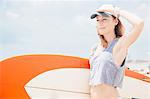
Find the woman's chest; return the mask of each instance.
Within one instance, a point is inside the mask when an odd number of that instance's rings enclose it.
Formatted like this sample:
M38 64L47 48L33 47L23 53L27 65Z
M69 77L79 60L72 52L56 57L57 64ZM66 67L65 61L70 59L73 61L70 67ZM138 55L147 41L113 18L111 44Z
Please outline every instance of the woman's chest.
M110 60L111 62L112 58L112 54L110 52L104 51L100 51L102 52L95 52L94 54L90 59L90 61L91 65L96 64L105 60Z

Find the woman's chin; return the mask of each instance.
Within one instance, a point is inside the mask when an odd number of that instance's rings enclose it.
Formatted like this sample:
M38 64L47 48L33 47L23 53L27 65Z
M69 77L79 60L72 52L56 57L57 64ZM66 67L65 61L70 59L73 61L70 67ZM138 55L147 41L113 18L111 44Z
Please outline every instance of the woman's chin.
M103 31L99 31L100 36L101 35L104 35L106 33Z
M101 35L105 35L103 34L107 33L106 30L100 29L96 31Z

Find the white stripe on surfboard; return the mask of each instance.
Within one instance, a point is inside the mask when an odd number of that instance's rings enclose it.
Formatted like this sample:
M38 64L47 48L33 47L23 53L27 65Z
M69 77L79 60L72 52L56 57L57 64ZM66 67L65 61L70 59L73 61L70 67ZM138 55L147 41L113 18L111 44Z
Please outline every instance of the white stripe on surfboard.
M90 94L88 93L80 92L74 91L70 91L64 90L60 89L62 90L58 89L46 88L37 87L27 86L25 87L28 88L26 87L31 88L40 89L49 90L60 91L73 93L84 94Z

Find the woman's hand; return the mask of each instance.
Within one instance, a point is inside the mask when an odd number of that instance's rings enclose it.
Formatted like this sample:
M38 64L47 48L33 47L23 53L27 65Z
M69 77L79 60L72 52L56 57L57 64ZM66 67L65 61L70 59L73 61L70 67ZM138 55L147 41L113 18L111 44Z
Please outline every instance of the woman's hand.
M118 7L113 7L115 6L108 4L104 4L106 5L103 5L97 9L96 8L96 12L109 12L113 15L118 18L119 16L119 12L120 14L119 10L120 11Z

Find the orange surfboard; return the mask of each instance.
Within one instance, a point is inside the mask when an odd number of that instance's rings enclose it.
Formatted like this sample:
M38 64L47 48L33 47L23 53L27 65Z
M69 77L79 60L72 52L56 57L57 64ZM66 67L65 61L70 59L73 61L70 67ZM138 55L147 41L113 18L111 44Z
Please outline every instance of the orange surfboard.
M78 57L59 55L52 55L41 54L37 55L27 55L14 57L6 59L0 62L0 87L0 99L8 99L13 98L18 99L22 98L23 99L27 99L32 97L29 93L30 90L24 88L30 87L28 86L30 85L34 85L31 81L38 76L45 73L46 72L48 72L47 75L53 75L55 74L57 78L58 76L58 74L64 75L74 75L77 72L78 72L78 78L80 78L79 74L87 74L86 78L86 82L85 80L82 81L86 84L89 84L87 83L86 83L88 79L89 69L90 67L88 59ZM125 73L126 76L132 78L139 80L146 83L150 84L150 78L141 74L137 73L127 69ZM83 88L83 92L79 92L78 94L89 94L87 90L89 89L86 86ZM63 90L63 86L61 90L62 91L66 91L67 92L66 88L68 88L69 91L74 91L75 87L71 89L71 85L69 88L67 87ZM84 76L81 76L81 80L84 79ZM61 70L58 72L54 71L52 70ZM66 69L69 69L69 72L68 70L66 74ZM54 80L52 79L48 80L50 81ZM79 90L82 90L82 89L79 88ZM86 97L88 96L84 96L82 97ZM82 72L79 71L81 70ZM64 78L67 79L69 78ZM85 91L84 89L85 87Z

